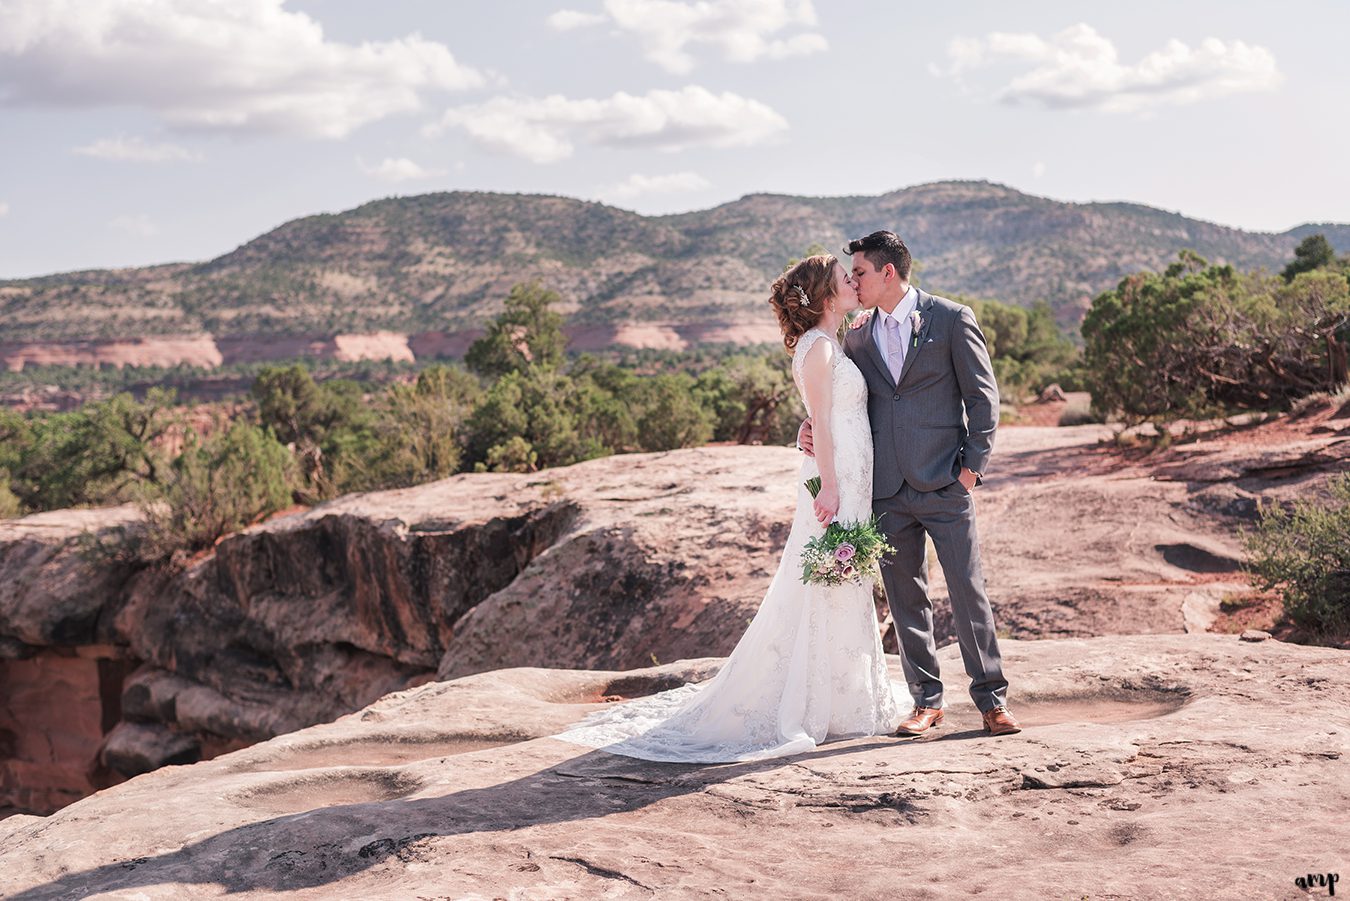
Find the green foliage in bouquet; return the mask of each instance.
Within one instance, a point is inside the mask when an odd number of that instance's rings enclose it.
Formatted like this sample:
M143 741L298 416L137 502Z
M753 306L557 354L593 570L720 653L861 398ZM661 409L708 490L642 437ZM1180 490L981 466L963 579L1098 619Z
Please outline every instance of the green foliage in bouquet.
M879 567L884 556L895 551L877 529L878 518L874 516L867 521L850 526L839 523L831 523L822 535L807 542L802 554L802 583L809 584L840 585L846 583L860 584L865 578L880 583ZM803 483L814 498L821 489L821 478L817 475Z
M808 541L802 553L802 580L803 584L841 585L847 583L860 584L866 579L880 583L879 567L884 556L894 551L877 528L878 519L874 516L865 521L850 526L836 522L830 524L822 535Z

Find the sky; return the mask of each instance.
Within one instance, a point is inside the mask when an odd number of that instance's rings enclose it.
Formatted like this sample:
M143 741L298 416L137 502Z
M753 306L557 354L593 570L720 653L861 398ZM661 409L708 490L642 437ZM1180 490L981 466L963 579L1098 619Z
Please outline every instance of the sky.
M711 207L756 192L814 195L872 195L943 179L985 179L1063 201L1126 200L1250 230L1281 231L1304 222L1350 221L1350 116L1349 3L1331 0L1287 4L1140 0L1131 4L965 2L937 3L786 0L514 0L494 4L415 0L0 0L0 278L214 258L295 217L350 208L383 197L455 190L564 194L655 214Z

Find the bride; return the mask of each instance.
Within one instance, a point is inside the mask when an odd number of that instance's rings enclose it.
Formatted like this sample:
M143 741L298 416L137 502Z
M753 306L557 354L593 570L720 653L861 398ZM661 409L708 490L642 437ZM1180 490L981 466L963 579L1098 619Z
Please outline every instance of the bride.
M871 517L873 449L866 405L867 389L862 374L844 354L836 338L846 313L860 306L850 275L833 255L821 254L802 260L773 283L770 301L777 315L792 362L794 380L814 425L814 458L805 457L798 477L796 514L777 571L755 616L715 678L615 705L597 712L554 738L613 753L655 761L712 763L754 760L804 752L829 739L892 733L913 708L907 692L895 690L889 679L869 583L828 586L802 584L800 556L805 544L834 519L851 524ZM822 486L814 499L803 483L819 474Z

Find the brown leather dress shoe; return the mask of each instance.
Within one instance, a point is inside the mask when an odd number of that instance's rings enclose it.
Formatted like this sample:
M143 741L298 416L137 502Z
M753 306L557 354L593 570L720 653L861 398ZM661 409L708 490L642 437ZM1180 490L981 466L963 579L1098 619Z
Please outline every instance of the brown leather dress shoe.
M896 735L920 735L932 727L940 724L944 716L943 708L916 707L913 713L899 725Z
M984 730L994 735L1014 734L1021 731L1020 725L1013 717L1007 707L999 705L983 713Z

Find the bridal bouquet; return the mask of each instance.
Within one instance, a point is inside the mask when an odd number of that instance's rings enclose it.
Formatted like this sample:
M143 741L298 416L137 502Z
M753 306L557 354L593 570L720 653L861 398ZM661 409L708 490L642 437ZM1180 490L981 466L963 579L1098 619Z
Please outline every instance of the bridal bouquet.
M877 529L877 519L874 515L866 521L851 525L835 522L830 524L822 535L808 541L802 553L802 580L803 584L839 585L847 583L860 584L865 578L875 582L880 580L879 565L885 554L894 550ZM806 486L814 498L820 489L820 479L816 477L807 481Z

